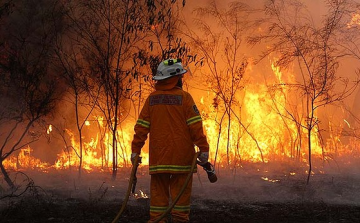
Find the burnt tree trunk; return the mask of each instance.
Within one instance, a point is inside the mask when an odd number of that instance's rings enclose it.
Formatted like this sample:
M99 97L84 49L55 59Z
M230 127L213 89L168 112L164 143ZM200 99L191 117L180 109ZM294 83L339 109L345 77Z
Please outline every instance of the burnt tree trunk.
M309 155L308 153L309 166L307 180L307 184L309 184L312 168L312 161L311 156L312 152L311 141L311 129L308 129L308 151Z
M13 182L11 180L4 166L3 165L3 160L1 160L0 164L0 168L6 182L9 186L9 187L13 189L14 187L15 189L15 186Z

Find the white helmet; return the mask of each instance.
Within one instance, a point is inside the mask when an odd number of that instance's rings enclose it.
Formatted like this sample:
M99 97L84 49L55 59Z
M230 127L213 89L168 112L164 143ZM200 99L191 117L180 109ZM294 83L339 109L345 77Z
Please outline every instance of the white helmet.
M169 59L161 62L158 66L156 74L152 79L155 80L163 80L169 78L173 76L181 75L187 72L188 71L184 69L181 62L181 59Z

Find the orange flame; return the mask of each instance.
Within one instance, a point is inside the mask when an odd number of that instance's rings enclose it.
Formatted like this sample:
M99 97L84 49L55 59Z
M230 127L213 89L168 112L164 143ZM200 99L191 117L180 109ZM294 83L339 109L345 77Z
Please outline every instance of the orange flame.
M210 146L210 161L214 162L216 156L216 164L223 166L229 165L233 167L242 165L243 161L254 163L265 163L297 159L305 164L308 162L307 143L296 144L296 140L300 137L306 142L307 136L306 129L298 129L294 121L284 118L288 108L288 102L291 97L290 89L285 83L294 83L294 75L290 72L284 73L272 62L271 67L273 74L268 84L254 83L249 82L242 93L236 96L238 104L231 119L223 121L220 126L219 111L212 107L213 95L209 92L201 97L200 102L202 106L203 124ZM83 131L87 132L82 136L82 168L87 171L111 171L113 160L113 153L112 136L104 125L104 117L95 117L97 125L92 125L90 121L86 121ZM39 169L46 172L49 168L60 169L78 168L80 164L80 141L77 135L70 129L65 129L66 135L70 140L71 145L61 151L53 164L45 163L33 157L32 150L29 146L21 150L17 156L13 156L3 162L6 168L20 169L22 168ZM311 134L312 155L323 160L332 158L337 155L360 156L356 140L347 146L342 145L337 134L332 135L331 142L322 143L319 137L317 126ZM118 167L124 167L130 164L131 144L133 133L134 122L121 123L121 128L117 131ZM142 152L142 165L148 165L148 153L145 145ZM52 125L48 125L47 134L54 134ZM302 125L306 125L305 121L300 120ZM299 104L298 111L303 110ZM290 172L291 177L296 172ZM262 180L273 181L266 178ZM344 119L344 123L350 124ZM241 110L237 110L240 106Z
M21 149L18 155L16 156L12 156L4 161L4 166L8 169L28 169L37 170L41 171L46 172L50 166L50 164L43 162L39 159L36 158L32 155L33 149L28 146L25 148Z
M354 14L351 19L351 20L347 25L348 29L349 28L356 26L359 26L360 24L360 14Z

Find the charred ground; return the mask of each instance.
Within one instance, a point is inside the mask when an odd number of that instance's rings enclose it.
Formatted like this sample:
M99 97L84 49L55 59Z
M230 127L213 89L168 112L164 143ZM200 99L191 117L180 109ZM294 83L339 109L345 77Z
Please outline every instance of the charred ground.
M310 184L306 184L306 176L277 174L255 172L233 173L223 172L218 175L219 181L211 185L201 171L194 177L193 192L191 211L191 222L195 223L214 222L228 223L239 222L360 222L360 177L356 174L320 174L312 176ZM27 173L33 176L33 184L25 194L15 198L4 198L0 200L0 216L1 222L67 222L81 223L90 222L112 222L120 208L128 185L128 171L124 171L114 182L108 174L101 173L85 175L80 180L74 175L62 173ZM131 197L119 222L146 222L149 216L149 199L143 198L137 199ZM144 169L138 177L137 191L141 190L148 194L149 177Z
M360 222L360 206L327 204L323 202L289 202L281 203L271 202L238 203L223 201L209 200L198 198L192 206L191 218L191 222L195 223L242 222ZM2 210L1 216L2 222L76 222L80 223L99 222L111 222L119 209L119 203L115 202L91 202L83 200L55 199L57 200L36 200L29 198L8 207ZM121 217L119 222L133 223L135 222L144 223L149 216L148 201L129 205Z

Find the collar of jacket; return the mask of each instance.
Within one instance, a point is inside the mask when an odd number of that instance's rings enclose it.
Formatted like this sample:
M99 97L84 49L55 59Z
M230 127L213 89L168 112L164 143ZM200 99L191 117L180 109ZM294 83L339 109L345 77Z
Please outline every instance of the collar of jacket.
M169 90L173 89L176 85L180 77L179 75L172 77L164 80L158 81L157 82L155 85L155 89L158 90Z

